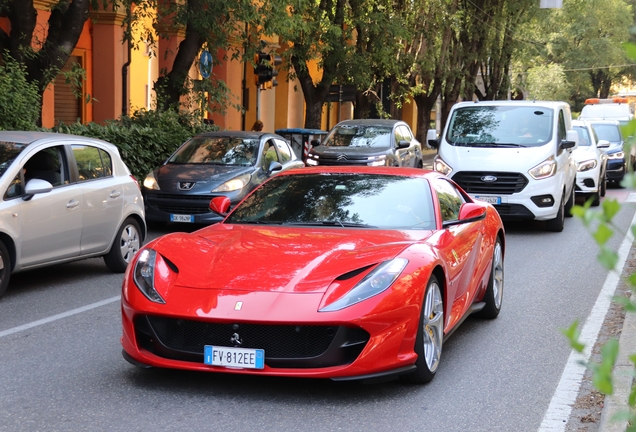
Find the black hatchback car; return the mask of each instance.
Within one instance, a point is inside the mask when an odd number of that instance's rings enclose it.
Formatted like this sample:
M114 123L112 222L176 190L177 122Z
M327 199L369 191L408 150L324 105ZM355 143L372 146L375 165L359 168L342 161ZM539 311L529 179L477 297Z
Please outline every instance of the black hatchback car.
M276 173L291 168L303 167L304 163L295 155L287 141L279 135L259 132L225 131L206 133L193 137L178 148L167 160L164 164L147 175L143 182L142 192L144 197L147 221L165 223L172 222L206 224L217 223L224 218L211 210L209 206L211 199L220 196L226 196L230 198L232 205L236 204L258 185Z
M323 141L310 149L306 161L307 166L324 165L353 165L384 166L423 167L421 144L415 138L407 123L397 120L375 119L364 119L362 120L347 120L336 124Z

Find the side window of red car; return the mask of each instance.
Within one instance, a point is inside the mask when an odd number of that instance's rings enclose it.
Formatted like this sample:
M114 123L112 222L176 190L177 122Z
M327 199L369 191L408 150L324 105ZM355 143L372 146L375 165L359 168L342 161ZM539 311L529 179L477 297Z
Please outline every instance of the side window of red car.
M465 201L464 199L457 189L449 182L443 179L439 179L434 182L434 185L439 203L442 219L444 221L453 221L458 219L461 206Z

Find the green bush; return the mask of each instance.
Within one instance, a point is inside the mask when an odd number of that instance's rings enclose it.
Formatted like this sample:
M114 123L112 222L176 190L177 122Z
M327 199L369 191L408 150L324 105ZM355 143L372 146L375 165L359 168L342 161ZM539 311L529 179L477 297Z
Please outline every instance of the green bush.
M6 52L3 57L3 63L0 67L0 130L35 130L37 127L37 122L40 116L41 103L37 85L26 80L26 66L14 61Z
M112 143L118 147L123 160L137 179L142 181L148 173L164 162L169 155L179 146L188 139L195 135L203 132L217 130L216 126L205 124L193 115L183 112L179 113L172 111L152 111L140 110L129 116L122 117L117 120L109 121L104 125L99 125L95 123L84 124L78 123L67 125L62 124L52 130L56 132L72 134L101 139Z

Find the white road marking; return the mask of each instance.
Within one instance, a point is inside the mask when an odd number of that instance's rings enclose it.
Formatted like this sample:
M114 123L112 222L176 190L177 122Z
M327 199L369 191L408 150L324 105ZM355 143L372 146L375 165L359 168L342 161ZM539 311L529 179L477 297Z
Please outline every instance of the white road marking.
M632 203L636 203L636 193L629 193L629 194L625 202Z
M62 313L38 320L19 326L8 329L0 332L0 338L22 331L42 325L74 315L88 311L120 300L121 296L117 296L71 310Z
M609 273L593 307L581 331L579 340L587 346L582 354L572 350L562 375L540 427L538 432L557 431L564 431L578 394L579 390L586 368L580 361L588 361L591 355L591 351L597 339L604 320L609 308L627 258L634 240L630 229L623 240L618 251L619 258L616 266L616 270ZM630 226L636 224L636 216L635 214Z

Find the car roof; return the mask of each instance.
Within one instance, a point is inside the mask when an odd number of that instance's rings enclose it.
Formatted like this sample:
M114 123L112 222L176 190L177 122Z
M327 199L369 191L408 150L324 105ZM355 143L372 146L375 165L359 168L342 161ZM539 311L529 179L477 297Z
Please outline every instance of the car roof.
M8 142L29 145L35 143L36 141L40 143L66 141L79 141L87 143L98 143L113 150L117 150L117 147L113 144L96 138L62 133L37 131L0 131L0 142Z
M225 130L223 131L217 131L201 133L196 135L196 137L228 137L248 139L260 139L262 136L267 135L281 139L286 140L282 137L274 133L265 132L257 131L245 131Z
M619 125L620 127L620 122L617 120L611 120L599 119L587 118L589 119L585 119L585 121L591 124L606 124Z
M402 120L386 119L354 119L350 120L345 120L338 123L333 127L342 126L357 126L355 125L368 126L373 125L391 127L398 123L405 124Z
M460 102L454 105L454 107L479 106L527 106L539 106L551 108L555 108L565 106L569 106L568 102L560 101L529 100L495 100L493 101L474 101Z
M416 177L431 179L434 178L444 177L441 173L431 170L419 168L394 167L382 166L375 167L369 166L338 166L321 165L292 169L277 174L277 176L291 175L312 174L316 175L325 174L361 174L382 175Z

